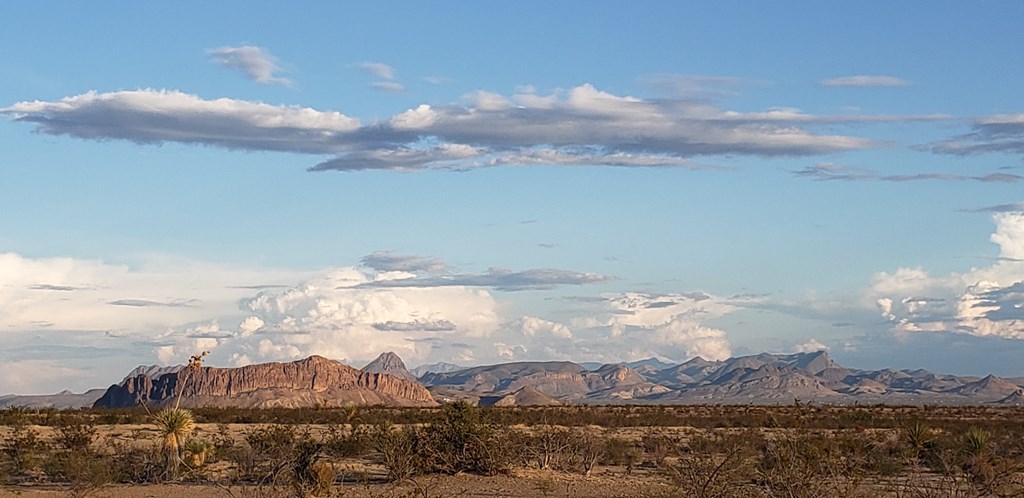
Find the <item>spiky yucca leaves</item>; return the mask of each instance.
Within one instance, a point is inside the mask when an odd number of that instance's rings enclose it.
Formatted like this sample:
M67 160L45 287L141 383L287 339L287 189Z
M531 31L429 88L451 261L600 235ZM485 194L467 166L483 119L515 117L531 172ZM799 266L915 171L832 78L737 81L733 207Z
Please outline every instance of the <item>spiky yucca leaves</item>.
M917 461L921 459L926 449L935 439L935 435L931 428L925 423L919 420L907 423L902 426L902 438L908 445L913 458Z
M982 455L987 452L991 438L991 435L986 431L976 427L971 427L964 436L964 451L970 455Z
M203 466L208 458L214 451L214 445L207 440L195 438L189 438L184 444L182 448L183 456L189 467L193 469L197 469Z
M177 408L169 408L156 412L153 416L153 421L162 439L162 447L167 459L168 477L173 478L177 475L178 465L180 461L180 452L186 441L196 427L193 416L189 410Z

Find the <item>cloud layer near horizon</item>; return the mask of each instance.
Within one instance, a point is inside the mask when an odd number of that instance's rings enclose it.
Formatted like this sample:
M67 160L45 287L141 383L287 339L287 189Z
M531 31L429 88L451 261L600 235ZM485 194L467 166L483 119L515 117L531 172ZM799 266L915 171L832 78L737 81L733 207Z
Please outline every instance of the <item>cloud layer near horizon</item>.
M7 361L75 369L74 378L101 385L141 362L177 363L196 351L211 350L217 365L240 365L256 362L291 360L318 353L360 366L383 351L396 351L412 365L436 360L464 364L520 360L626 361L656 356L679 361L697 355L712 359L726 358L732 350L725 332L702 323L737 309L722 299L702 293L656 295L612 292L595 298L568 322L562 323L534 316L509 316L504 290L520 290L608 282L607 276L550 269L513 272L453 273L441 259L380 252L364 257L361 265L309 273L225 267L187 261L155 260L136 267L68 258L33 259L10 253L0 254L0 306L9 311L0 318L0 339L12 356ZM39 390L48 383L13 377L0 381L0 392ZM102 368L90 364L99 350L108 358ZM196 286L195 275L203 275L202 286ZM447 275L454 280L440 280L434 275Z
M509 314L510 291L615 282L601 275L561 270L458 272L439 258L377 252L362 258L358 265L305 273L214 265L162 258L133 266L67 258L30 259L13 253L0 254L0 334L12 365L53 365L84 381L103 382L138 363L140 355L165 363L175 363L199 350L212 350L219 366L294 359L318 353L360 365L385 350L397 351L411 365L440 361L466 365L521 360L626 361L652 357L681 362L696 355L713 360L733 355L733 342L725 330L708 324L740 310L784 310L785 304L764 296L721 297L707 292L667 293L606 292L574 299L571 315L560 321L538 316ZM1001 249L994 263L941 277L913 267L876 274L860 305L860 314L873 308L896 338L920 332L1024 341L1024 211L996 211L991 239ZM14 376L0 382L0 392L35 390L46 384ZM837 316L825 301L801 304L803 313L818 308L816 319L832 322ZM843 346L844 342L807 340L792 347L804 351ZM74 370L99 355L109 358L104 367ZM197 287L194 275L204 275Z
M870 147L873 141L852 136L814 133L809 127L826 123L912 119L930 119L934 117L816 116L786 108L752 113L728 111L711 104L672 99L648 100L611 94L587 84L548 95L522 92L508 97L483 91L467 97L466 105L421 105L377 123L363 123L339 112L267 104L227 98L210 100L178 91L148 89L105 93L91 92L52 102L22 101L0 111L16 121L34 123L40 132L94 140L117 139L149 144L172 142L210 145L232 149L281 151L336 156L311 168L315 171L381 169L391 170L454 169L521 164L697 167L689 159L699 156L732 155L771 156L804 156Z
M883 317L892 322L893 330L898 333L927 332L950 332L977 336L1024 340L1024 211L1011 211L994 214L996 229L990 240L1001 248L995 263L989 266L975 268L963 273L955 273L945 276L934 276L921 268L900 268L891 273L881 272L874 277L866 298L875 303Z

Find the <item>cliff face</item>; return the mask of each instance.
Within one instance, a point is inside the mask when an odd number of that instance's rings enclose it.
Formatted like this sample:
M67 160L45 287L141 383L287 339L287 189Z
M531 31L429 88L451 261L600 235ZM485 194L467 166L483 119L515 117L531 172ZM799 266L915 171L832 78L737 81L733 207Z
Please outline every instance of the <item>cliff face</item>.
M185 369L154 378L144 374L127 379L120 385L111 386L94 406L100 408L129 407L144 401L151 406L167 406L175 403L175 395L182 394L181 406L296 407L320 404L334 405L349 404L367 405L380 404L400 406L431 406L436 404L427 390L418 384L384 374L365 372L319 356L313 356L296 362L259 364L235 368L220 368L206 367L192 371Z

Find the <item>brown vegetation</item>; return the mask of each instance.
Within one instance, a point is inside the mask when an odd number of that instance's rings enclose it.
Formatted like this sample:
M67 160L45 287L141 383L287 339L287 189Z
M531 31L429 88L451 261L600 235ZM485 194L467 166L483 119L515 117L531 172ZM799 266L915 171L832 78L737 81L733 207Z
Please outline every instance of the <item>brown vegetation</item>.
M230 496L447 496L475 491L454 489L464 483L481 489L504 485L508 496L584 496L809 497L830 496L959 497L1024 496L1024 411L1008 408L823 407L819 406L751 407L740 406L479 408L462 402L434 409L352 408L285 410L195 409L195 436L175 440L178 470L168 471L167 438L135 410L109 411L0 410L0 478L6 490L28 493L41 487L81 496L103 493L104 486L153 486L169 482L205 487L203 494Z

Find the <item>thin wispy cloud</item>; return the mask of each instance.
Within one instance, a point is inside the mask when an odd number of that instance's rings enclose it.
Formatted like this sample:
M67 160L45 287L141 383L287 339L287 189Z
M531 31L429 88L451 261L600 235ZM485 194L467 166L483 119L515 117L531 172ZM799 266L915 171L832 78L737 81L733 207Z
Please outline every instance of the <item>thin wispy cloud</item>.
M449 267L444 261L439 258L431 257L424 257L408 255L400 255L385 251L378 251L364 257L360 260L360 264L378 271L397 271L417 273L419 272L436 273L444 273L448 271Z
M82 287L66 285L40 284L35 284L27 287L31 290L52 291L67 292L85 290L89 289L86 287Z
M828 87L894 87L909 86L911 82L905 79L893 76L885 75L852 75L825 79L821 81L822 85Z
M371 87L377 90L390 93L401 93L405 91L405 87L400 83L393 81L379 81L370 84Z
M653 74L639 78L641 83L663 94L674 98L689 99L718 99L737 95L740 87L746 83L743 79L736 77L697 75L665 74Z
M1001 153L1024 154L1024 114L992 115L974 120L972 124L972 132L931 144L929 148L932 152L960 156L966 156L984 153Z
M386 80L395 80L395 70L389 65L379 62L363 62L357 65L362 70L367 73L376 77Z
M452 79L439 76L427 75L429 76L424 76L419 79L426 83L433 85L439 85L450 82Z
M405 86L396 80L396 72L393 67L385 63L368 61L357 64L357 67L364 72L380 79L381 80L370 83L370 87L378 91L389 93L401 93L405 91Z
M453 331L457 329L456 325L450 321L441 319L442 320L418 320L410 322L404 322L392 321L373 323L372 327L378 330L384 331L407 332L442 332Z
M419 288L442 287L485 287L497 290L509 291L548 289L560 286L582 285L608 282L613 278L594 273L583 273L558 269L533 269L521 271L515 271L493 268L484 273L478 274L460 274L371 281L358 285L362 288Z
M240 46L225 46L207 50L207 53L214 62L223 67L240 71L249 78L260 83L287 86L292 86L292 81L277 74L282 70L277 63L277 59L267 51L261 47L246 45Z
M1024 202L1018 202L1016 203L1011 203L988 206L973 208L961 209L962 212L983 213L999 213L1020 212L1024 212Z
M895 182L934 181L973 181L987 183L1017 183L1024 179L1021 175L998 172L989 173L982 175L966 175L953 173L935 172L894 175L886 175L874 170L833 163L820 163L794 172L794 176L810 178L817 181L872 181Z
M182 307L189 306L189 301L180 301L164 302L141 299L120 299L106 303L110 305L132 307Z

